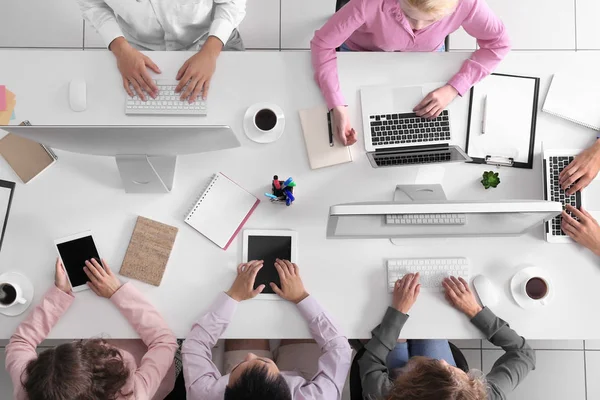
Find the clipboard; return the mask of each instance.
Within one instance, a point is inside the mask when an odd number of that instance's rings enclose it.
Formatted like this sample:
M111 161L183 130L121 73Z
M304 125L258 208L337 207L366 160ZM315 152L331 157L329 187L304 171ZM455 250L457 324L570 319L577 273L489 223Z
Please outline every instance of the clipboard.
M532 169L539 95L540 78L534 77L493 73L471 89L470 93L466 147L466 152L472 159L472 163Z
M1 249L6 229L11 207L15 187L15 183L10 181L0 180L0 226L1 230L0 235L0 249Z

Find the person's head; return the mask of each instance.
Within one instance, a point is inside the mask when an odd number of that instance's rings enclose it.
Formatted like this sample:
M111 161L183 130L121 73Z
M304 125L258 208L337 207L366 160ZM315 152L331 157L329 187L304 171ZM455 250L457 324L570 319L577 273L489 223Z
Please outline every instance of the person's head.
M481 375L473 372L466 373L458 368L450 366L447 362L424 357L412 357L395 380L387 400L487 400L486 384Z
M430 25L453 12L459 0L399 0L403 13L407 18L412 28L416 30L422 29Z
M232 369L224 396L224 400L292 400L290 389L280 372L276 364L271 359L259 357L252 353L248 353L245 359Z
M119 351L100 339L93 339L65 344L46 350L28 364L22 378L22 384L29 400L60 400L67 399L78 400L115 399L125 384L129 376L129 372Z

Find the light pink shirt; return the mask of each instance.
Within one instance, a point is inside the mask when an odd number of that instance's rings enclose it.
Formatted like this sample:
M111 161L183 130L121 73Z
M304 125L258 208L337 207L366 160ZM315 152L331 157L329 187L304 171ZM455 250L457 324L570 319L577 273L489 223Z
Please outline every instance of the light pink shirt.
M322 400L339 400L351 363L352 351L347 340L316 300L310 295L296 306L308 323L312 335L322 352L318 362L318 371L309 382L295 372L281 372L291 391L293 400L317 399ZM212 349L229 324L237 307L237 302L224 293L220 293L208 311L194 325L182 348L185 380L188 400L222 400L230 375L222 376L212 361Z
M113 345L117 344L131 375L121 393L133 393L132 399L147 399L162 400L174 387L175 375L173 363L177 344L176 337L156 310L132 284L126 282L110 299L127 319L140 336L141 340L108 341ZM6 368L10 375L14 388L14 399L26 400L27 396L21 384L21 376L29 362L37 357L36 348L47 336L53 327L74 301L74 297L53 286L45 295L41 302L19 326L6 347Z
M470 59L465 61L460 70L448 83L454 87L461 96L475 84L491 73L510 50L510 43L504 24L490 9L484 0L459 0L456 10L451 14L420 30L414 32L399 5L399 0L352 0L335 14L334 14L324 26L316 32L311 44L312 60L316 80L330 109L336 106L347 104L342 96L339 84L335 49L344 43L353 51L401 51L432 52L440 48L447 35L455 31L461 26L471 35L476 38L480 48L474 52Z

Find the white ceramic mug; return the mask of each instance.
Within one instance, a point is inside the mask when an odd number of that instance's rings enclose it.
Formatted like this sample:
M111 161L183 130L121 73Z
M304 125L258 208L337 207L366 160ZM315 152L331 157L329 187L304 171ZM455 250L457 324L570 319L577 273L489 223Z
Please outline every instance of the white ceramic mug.
M536 301L545 306L551 290L550 284L548 280L540 276L529 276L527 280L522 284L521 288L522 294L531 300ZM546 290L545 294L539 298L532 298L527 291L527 284L533 279L539 279L545 284Z
M27 300L23 296L23 292L20 286L15 283L6 281L0 281L0 308L7 308L16 304L26 304ZM2 298L7 295L10 296L11 301L7 304Z

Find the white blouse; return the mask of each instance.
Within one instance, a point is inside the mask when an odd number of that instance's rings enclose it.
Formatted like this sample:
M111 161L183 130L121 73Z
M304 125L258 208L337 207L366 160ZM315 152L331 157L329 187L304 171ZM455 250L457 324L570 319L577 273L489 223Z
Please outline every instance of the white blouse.
M107 47L116 38L122 36L134 45L150 50L186 50L194 48L204 43L209 36L214 36L218 38L225 44L234 30L239 26L246 13L246 0L77 0L82 11L83 17L93 25L101 36Z

